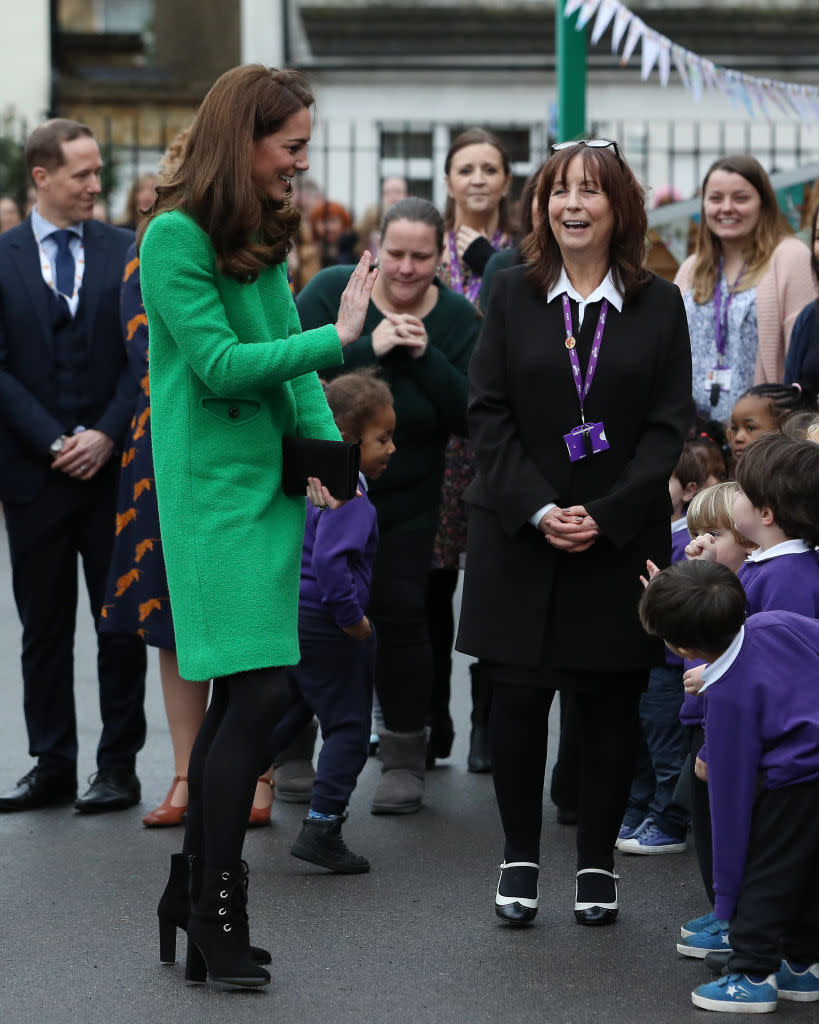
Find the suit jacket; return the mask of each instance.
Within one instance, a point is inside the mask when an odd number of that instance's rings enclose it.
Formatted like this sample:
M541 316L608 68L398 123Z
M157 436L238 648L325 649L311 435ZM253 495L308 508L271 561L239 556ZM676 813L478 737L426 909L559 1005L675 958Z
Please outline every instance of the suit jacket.
M693 417L690 344L682 296L672 284L656 277L619 313L611 306L604 333L596 374L585 404L586 421L603 421L610 449L572 464L562 437L580 422L579 404L565 339L562 306L558 298L549 304L530 286L525 265L497 273L484 326L470 365L469 425L479 472L464 494L469 506L468 551L458 646L464 652L496 662L536 668L544 659L555 668L625 672L662 662L662 649L642 632L636 612L647 557L666 565L670 555L670 502L668 484ZM589 551L574 554L555 551L528 518L550 501L563 506L584 505L602 532ZM600 308L597 302L588 307L576 341L580 364L585 374Z
M54 364L53 337L38 251L29 218L24 223L0 235L0 500L11 503L26 503L35 499L50 473L49 445L65 431L58 415L57 381ZM87 329L90 401L101 413L96 422L83 425L102 431L119 445L131 418L138 384L129 373L119 320L119 296L126 252L134 237L131 232L90 220L84 227L85 266L81 295Z

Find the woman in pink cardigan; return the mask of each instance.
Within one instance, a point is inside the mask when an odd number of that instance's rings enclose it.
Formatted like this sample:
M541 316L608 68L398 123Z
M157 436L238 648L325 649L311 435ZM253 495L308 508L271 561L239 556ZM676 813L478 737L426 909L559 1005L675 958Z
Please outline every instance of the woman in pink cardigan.
M802 308L816 297L816 285L811 275L810 249L794 236L779 208L770 180L760 164L748 154L718 159L707 172L702 189L702 207L695 253L681 265L674 280L683 293L691 337L694 399L699 413L709 419L726 420L737 397L753 384L783 381L785 357L794 321Z

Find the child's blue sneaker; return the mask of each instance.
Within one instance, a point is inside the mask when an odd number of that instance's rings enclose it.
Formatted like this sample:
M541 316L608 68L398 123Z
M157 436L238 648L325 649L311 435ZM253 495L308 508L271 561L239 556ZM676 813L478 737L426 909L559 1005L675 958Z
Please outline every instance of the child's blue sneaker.
M708 913L699 917L690 920L680 927L681 938L686 938L706 928L716 920L713 910Z
M819 1001L819 962L808 966L799 965L784 959L776 976L776 980L780 998L787 1000L804 1002Z
M762 1013L775 1011L777 1007L777 988L776 975L772 974L760 981L755 981L748 976L740 974L731 974L699 987L692 994L692 1001L695 1006L714 1011L740 1013Z
M651 819L646 818L638 826L630 826L625 823L621 825L615 845L618 850L621 846L621 842L631 839L650 823Z
M649 820L631 837L622 840L617 843L617 847L621 852L647 855L681 853L686 851L687 847L685 839L677 839L663 832L653 821Z
M686 956L703 959L710 952L720 950L730 950L728 929L729 925L728 921L723 921L715 919L710 925L677 943L677 951Z

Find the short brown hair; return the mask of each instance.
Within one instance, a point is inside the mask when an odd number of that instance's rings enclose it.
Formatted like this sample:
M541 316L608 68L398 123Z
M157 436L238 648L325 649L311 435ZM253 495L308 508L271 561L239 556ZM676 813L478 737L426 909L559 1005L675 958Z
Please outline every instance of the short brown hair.
M341 375L328 383L325 388L325 395L339 431L351 439L359 439L367 425L384 406L393 406L393 395L387 383L376 376L378 370L374 367L369 367L361 370Z
M45 122L36 128L27 139L24 152L27 166L30 174L36 166L42 167L51 172L67 163L62 146L66 142L74 141L79 138L95 138L94 133L91 128L77 121L61 118L56 118Z
M747 599L743 587L734 573L721 564L699 560L681 561L665 569L650 582L643 592L638 607L641 624L650 635L658 636L676 647L697 650L713 654L721 654L728 648L744 623Z
M702 487L707 476L706 462L694 440L686 440L678 462L672 474L684 488L691 483L695 483L698 489Z
M628 165L610 148L588 147L579 142L574 146L559 150L552 155L543 168L537 188L540 222L523 244L523 252L529 266L529 278L543 296L560 278L563 259L549 222L548 211L549 201L555 182L562 179L570 162L579 154L583 163L584 175L598 185L610 202L614 218L614 227L610 247L610 263L627 300L635 297L652 276L643 266L647 228L644 191Z
M775 522L788 538L802 540L813 546L819 545L819 446L809 441L794 440L777 433L766 433L748 445L737 465L737 483L755 509L770 508Z
M141 225L138 235L140 242L151 219L164 212L179 209L189 214L210 238L222 273L241 282L254 282L263 268L284 261L302 217L292 202L278 203L260 196L252 181L252 143L280 130L289 117L314 105L314 98L305 76L298 70L268 68L260 64L238 66L220 76L205 97L190 130L183 160L170 183L159 186L152 214Z

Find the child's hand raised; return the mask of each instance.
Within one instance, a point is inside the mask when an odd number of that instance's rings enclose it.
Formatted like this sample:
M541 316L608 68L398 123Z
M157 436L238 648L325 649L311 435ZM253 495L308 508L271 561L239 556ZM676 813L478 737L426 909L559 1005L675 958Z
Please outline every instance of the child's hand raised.
M646 560L647 578L641 575L640 578L644 588L648 587L649 582L658 576L661 571L651 560Z
M685 548L685 552L687 559L692 560L699 559L699 560L717 562L717 540L711 533L705 533L700 535L692 540Z
M703 683L703 675L706 665L699 665L688 670L684 673L683 680L684 686L686 693L693 695L698 695L702 689Z

